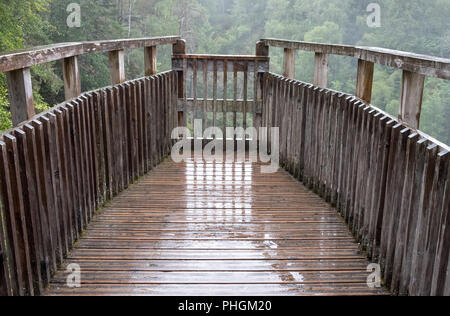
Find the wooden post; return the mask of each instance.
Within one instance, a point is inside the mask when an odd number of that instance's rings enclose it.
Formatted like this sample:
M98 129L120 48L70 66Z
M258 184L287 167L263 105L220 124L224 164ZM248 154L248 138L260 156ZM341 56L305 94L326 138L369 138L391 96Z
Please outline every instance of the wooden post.
M178 99L186 100L185 81L185 71L177 71L178 83ZM172 51L173 55L182 55L186 54L186 40L178 40L173 46ZM187 126L186 122L187 116L185 111L186 109L186 103L184 103L184 109L179 109L178 114L178 126ZM184 60L183 65L183 69L186 69L186 60Z
M366 61L360 59L358 62L357 79L356 96L361 99L367 103L371 104L372 90L373 83L374 67L374 63Z
M33 117L35 113L30 68L26 68L22 69L16 70L7 73L8 92L10 104L12 119L13 126L16 126L25 121Z
M112 85L115 85L120 84L125 82L125 77L124 56L124 51L122 50L119 50L115 51L111 51L109 54L110 71L111 75L111 79Z
M157 74L157 51L156 46L151 46L149 47L145 47L144 50L145 70L145 76L151 76Z
M65 100L70 100L75 98L81 95L81 83L78 64L78 60L77 56L74 56L63 59L63 74L64 82L65 96Z
M294 79L295 79L295 56L296 50L294 49L285 48L284 50L283 71L283 76L287 78Z
M315 53L315 68L314 81L314 85L319 87L322 88L327 88L328 72L328 56L327 54L319 53Z
M255 70L255 77L254 100L254 107L255 105L254 114L254 126L259 134L259 128L261 127L262 123L263 102L264 88L264 73L259 73L257 68ZM256 45L256 56L260 56L267 57L269 56L269 47L262 41L258 41ZM255 64L256 66L256 61Z
M404 70L403 73L402 84L401 103L400 101L399 119L404 122L408 124L412 128L419 129L421 109L422 105L423 93L424 88L425 76L421 74L419 74Z

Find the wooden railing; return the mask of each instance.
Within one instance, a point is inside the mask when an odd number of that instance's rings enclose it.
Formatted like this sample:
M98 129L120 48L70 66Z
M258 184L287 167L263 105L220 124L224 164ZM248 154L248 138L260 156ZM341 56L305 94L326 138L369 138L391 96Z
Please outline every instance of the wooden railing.
M266 46L266 51L271 46L284 48L283 75L288 78L294 79L295 73L295 52L298 50L315 52L315 62L314 85L323 88L327 88L328 70L328 55L334 55L349 56L358 59L356 91L356 96L367 103L371 103L374 68L375 63L403 70L401 98L398 119L413 129L418 129L420 125L420 119L425 78L427 76L450 80L450 59L434 57L375 47L365 47L302 42L276 39L264 39L260 42Z
M417 130L420 111L416 107L421 101L422 76L427 75L450 79L449 60L376 49L271 40L258 41L255 56L187 55L185 41L175 37L165 38L68 44L0 56L0 71L7 71L12 111L16 127L0 136L0 295L33 295L41 292L96 211L168 155L172 144L171 133L174 127L191 125L194 118L202 118L204 128L214 126L226 128L227 114L232 114L233 127L250 125L246 114L252 115L255 127L280 127L281 164L305 184L336 206L370 257L381 264L386 284L397 294L448 295L450 285L448 280L450 240L450 148ZM64 58L66 97L71 100L36 116L28 98L31 90L28 66ZM402 101L410 114L416 111L417 122L410 121L403 111L398 120L369 104L374 62L397 67L404 70ZM95 51L109 51L113 86L80 94L76 55ZM349 55L359 59L357 97L326 89L327 54ZM296 48L316 51L316 77L314 85L292 80ZM145 78L124 83L123 49L145 47ZM173 44L173 71L156 75L156 45ZM284 73L288 78L269 73L269 45L284 47L286 55ZM242 112L242 125L236 121Z
M7 74L8 90L13 126L16 126L22 122L31 119L35 114L30 67L37 65L54 61L62 60L62 64L65 94L66 101L76 98L81 94L81 84L78 63L78 56L93 53L108 53L112 85L125 82L124 50L144 48L145 77L157 74L156 59L156 47L163 45L175 45L180 41L180 37L174 36L164 37L116 40L74 43L68 43L58 44L1 54L0 59L0 73L4 72Z
M255 127L260 127L262 108L261 88L258 89L258 75L269 71L269 57L255 56L231 56L209 55L173 55L173 70L184 72L184 85L185 89L182 97L179 101L180 126L192 125L194 119L202 119L203 127L220 126L225 131L228 112L232 115L233 127L242 127L246 128L249 124L248 115L252 116L252 121ZM238 122L238 113L242 115L241 122ZM222 119L218 122L219 112ZM231 89L228 85L232 83Z
M384 280L394 293L417 295L444 295L450 285L447 273L450 245L450 152L447 146L435 142L379 110L354 97L272 74L265 74L263 124L267 126L280 127L280 161L285 168L337 208L373 261L381 264Z
M223 55L198 55L186 54L185 42L179 41L173 51L172 64L172 69L179 73L179 126L192 126L195 119L201 119L204 129L211 127L220 127L225 134L227 127L241 127L245 128L252 126L257 128L261 127L263 74L269 71L269 61L268 52L261 49L258 43L255 56ZM228 115L232 115L231 120Z
M177 72L170 71L83 94L70 102L59 105L37 116L0 136L0 203L1 213L0 238L0 295L39 295L57 268L98 209L156 165L169 154L171 146L170 133L177 124Z

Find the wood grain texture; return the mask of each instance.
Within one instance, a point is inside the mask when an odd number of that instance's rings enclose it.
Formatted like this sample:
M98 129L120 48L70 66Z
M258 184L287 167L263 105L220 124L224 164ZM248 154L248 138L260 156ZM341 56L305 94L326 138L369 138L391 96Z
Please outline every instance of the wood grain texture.
M265 104L271 111L270 126L280 126L280 160L283 167L321 197L335 205L357 240L373 262L379 263L382 270L384 282L394 294L407 295L444 295L446 291L449 251L448 243L443 240L447 233L448 209L448 199L446 191L448 186L448 148L357 98L295 81L273 74L267 74ZM292 102L299 102L304 122L292 133L291 127L299 124L297 115L292 115ZM291 93L296 85L303 86L303 98ZM297 156L290 154L290 150L300 144L303 154Z
M32 48L25 50L4 53L0 55L0 72L6 72L18 69L26 68L40 64L80 55L91 53L97 53L114 51L128 49L134 49L152 46L168 45L176 43L181 38L177 36L169 36L165 37L144 38L132 39L122 39L101 41L97 41L74 43L64 43Z
M262 39L261 41L264 45L276 47L308 51L325 54L348 56L370 62L388 66L424 75L443 79L450 80L450 60L445 58L436 57L417 54L384 48L355 46L330 44L294 41L278 39Z
M140 294L153 295L252 295L257 294L286 295L386 295L382 289L367 288L367 262L345 226L331 207L294 180L285 171L280 171L268 178L260 172L261 165L249 163L216 163L193 159L185 163L164 162L108 205L95 219L52 281L47 295L135 295L145 288ZM65 286L66 277L65 266L72 263L80 264L82 271L82 288L70 289Z
M146 126L147 112L146 106L150 101L150 96L157 95L158 115L158 138L154 140L154 154L162 159L170 152L169 129L177 116L176 107L175 71L146 78L156 83L146 95L142 79L84 94L69 102L57 106L43 113L0 136L0 225L3 229L0 233L0 278L2 282L0 289L1 295L39 295L48 284L51 278L80 237L98 209L133 183L149 169L151 152Z

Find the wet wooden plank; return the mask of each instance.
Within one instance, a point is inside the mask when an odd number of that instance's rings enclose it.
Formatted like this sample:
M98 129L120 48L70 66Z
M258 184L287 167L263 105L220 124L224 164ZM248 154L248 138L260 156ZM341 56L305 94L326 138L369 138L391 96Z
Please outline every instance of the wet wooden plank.
M236 284L252 289L248 294L259 293L255 286L263 285L267 288L301 285L305 287L312 286L310 294L338 295L343 294L387 294L380 289L369 289L366 284L368 263L337 213L323 201L294 180L283 170L268 177L260 173L261 165L247 162L239 163L218 163L191 160L185 163L164 162L114 200L92 223L64 264L77 263L82 267L82 286L78 291L65 288L66 273L63 266L54 278L47 295L74 294L105 295L109 293L136 294L135 287L144 286L150 291L167 288L156 293L167 294L174 293L170 286L183 286L186 291L208 284L210 289L223 287L223 293L227 293ZM294 295L305 294L300 290L291 290ZM276 296L285 292L279 289L273 292Z

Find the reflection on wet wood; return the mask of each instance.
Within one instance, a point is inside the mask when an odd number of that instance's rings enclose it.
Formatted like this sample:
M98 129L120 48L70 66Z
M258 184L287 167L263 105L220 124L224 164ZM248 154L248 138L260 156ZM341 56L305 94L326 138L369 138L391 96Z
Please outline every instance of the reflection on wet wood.
M282 171L269 176L260 173L260 165L248 163L217 163L194 160L183 164L163 163L110 203L103 212L94 218L86 232L53 279L47 294L52 295L379 295L387 294L383 289L370 289L367 285L367 262L342 220L330 206ZM73 263L81 266L81 288L71 289L66 286L66 266Z

